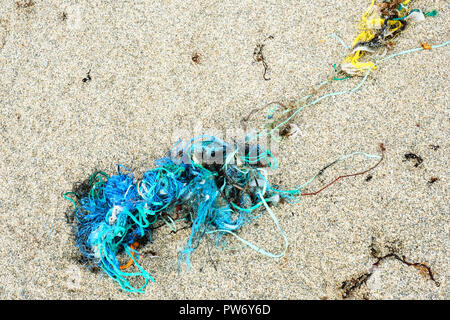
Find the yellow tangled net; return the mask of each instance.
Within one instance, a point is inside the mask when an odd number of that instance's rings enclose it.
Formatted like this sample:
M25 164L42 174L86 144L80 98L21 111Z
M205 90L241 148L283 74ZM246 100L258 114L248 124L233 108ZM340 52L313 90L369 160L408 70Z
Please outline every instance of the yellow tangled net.
M351 47L355 47L359 43L364 42L368 42L374 39L378 31L380 31L386 21L381 16L380 10L378 6L375 6L375 0L372 0L371 4L368 9L364 12L358 25L360 33L354 40ZM344 59L341 66L341 69L350 75L363 75L368 69L372 68L376 69L373 62L360 62L361 58L365 55L366 50L354 50L351 54ZM403 22L397 20L393 21L389 19L388 23L390 27L390 32L393 33L403 27ZM404 16L406 11L404 5L408 4L411 0L405 0L400 5L399 9L400 17Z

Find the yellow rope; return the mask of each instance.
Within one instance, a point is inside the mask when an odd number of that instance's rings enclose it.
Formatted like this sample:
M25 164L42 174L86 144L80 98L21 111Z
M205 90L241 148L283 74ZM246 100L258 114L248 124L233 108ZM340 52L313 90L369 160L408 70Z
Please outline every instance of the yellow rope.
M370 5L363 14L359 23L358 26L360 33L353 41L352 47L361 42L370 42L376 35L376 30L385 24L385 19L381 18L379 11L374 9L375 5L375 0L372 0ZM342 65L347 67L346 69L350 68L355 71L353 72L362 74L370 68L377 69L373 62L360 62L359 60L365 55L364 51L359 50L349 55L343 60ZM403 25L401 21L397 20L395 21L389 21L389 26L397 26L389 31L393 32L399 30ZM402 6L407 4L412 0L404 0ZM404 7L402 7L400 12L404 11Z

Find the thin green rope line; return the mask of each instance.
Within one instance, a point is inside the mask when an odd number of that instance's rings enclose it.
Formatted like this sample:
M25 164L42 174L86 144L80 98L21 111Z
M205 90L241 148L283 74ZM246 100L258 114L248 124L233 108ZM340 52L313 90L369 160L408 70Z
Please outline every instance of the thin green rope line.
M278 220L273 212L268 205L266 201L261 194L261 193L257 192L262 201L261 202L264 206L280 232L283 238L285 246L282 252L278 254L271 253L244 239L239 236L233 232L228 230L222 229L207 231L206 234L210 234L220 232L227 233L232 235L240 241L257 252L271 258L279 258L284 256L289 246L289 241Z
M66 196L70 194L77 196L78 195L74 192L67 192L63 194L63 197L67 200L71 201L72 202L74 206L74 210L78 209L77 208L76 202L72 199Z
M398 56L406 54L421 51L425 48L419 47L420 48L415 48L396 53L382 59L376 60L372 67L367 71L365 75L361 81L357 86L352 89L327 94L322 96L310 103L302 106L296 110L293 114L284 121L277 125L276 127L269 131L263 132L253 137L255 138L261 136L270 134L277 129L288 122L294 117L301 111L307 107L311 106L318 103L322 100L332 96L337 96L349 93L352 93L360 89L367 79L369 75L376 66L378 64ZM431 45L432 49L435 49L443 47L449 44L450 40L441 44L432 46ZM300 101L305 98L303 98L298 101Z

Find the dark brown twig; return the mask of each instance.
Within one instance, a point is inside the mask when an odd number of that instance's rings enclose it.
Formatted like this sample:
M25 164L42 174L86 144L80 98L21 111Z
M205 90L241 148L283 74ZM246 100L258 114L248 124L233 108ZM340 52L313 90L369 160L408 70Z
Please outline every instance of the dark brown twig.
M342 290L342 296L344 299L349 297L355 290L359 288L368 281L368 280L383 261L387 259L392 258L399 261L408 266L411 266L417 269L423 275L427 277L434 282L437 287L439 287L441 283L436 280L432 271L430 267L425 263L421 263L413 262L408 261L404 255L401 256L394 251L394 249L390 248L390 252L384 255L379 255L377 250L374 248L374 244L372 243L370 252L371 256L377 259L375 263L373 263L370 269L365 273L355 278L349 280L343 281L340 289Z
M266 78L266 74L268 69L269 69L268 65L265 60L265 58L262 52L264 47L264 44L258 44L255 48L253 53L254 59L257 62L262 62L264 68L263 79L267 81L271 79L270 78ZM273 39L273 36L270 36L265 39Z

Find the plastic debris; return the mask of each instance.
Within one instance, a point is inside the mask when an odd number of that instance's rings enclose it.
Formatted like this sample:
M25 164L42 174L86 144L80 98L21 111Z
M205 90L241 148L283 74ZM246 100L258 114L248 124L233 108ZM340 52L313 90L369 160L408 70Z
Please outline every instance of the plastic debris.
M344 59L341 65L341 70L347 74L352 76L356 75L363 76L367 70L375 68L374 62L370 61L365 62L361 61L366 54L370 53L374 53L388 44L400 33L405 30L406 26L411 23L419 22L425 20L425 15L420 9L414 9L408 12L406 5L411 1L405 0L399 0L383 1L375 5L375 0L372 0L371 4L361 18L359 25L360 33L353 41L351 54ZM433 16L438 13L431 12L427 16Z
M139 257L136 249L141 241L150 235L156 222L167 221L164 216L169 217L180 205L187 214L184 218L192 222L192 231L185 247L180 254L180 260L190 265L190 255L200 243L206 233L217 233L218 237L226 233L232 233L260 215L262 210L282 201L290 201L300 194L300 190L282 191L269 184L266 171L277 167L276 161L269 150L265 150L258 145L230 145L214 137L202 136L188 142L183 148L177 147L165 157L156 161L156 168L147 171L141 180L137 181L129 169L119 165L117 175L109 176L102 172L97 172L89 179L89 191L83 195L76 194L79 199L79 205L66 194L75 206L76 230L76 244L83 256L93 264L99 267L120 284L123 290L141 293L149 281L154 280L138 263ZM127 279L134 276L140 276L145 281L141 287L136 288ZM129 257L129 262L124 266L119 262L118 255L124 251ZM133 264L137 267L138 272L124 272ZM257 250L270 256L276 256L261 249ZM278 222L274 219L283 234ZM244 242L253 248L257 247Z
M448 45L450 40L438 45L430 45L426 43L421 43L421 47L407 50L385 56L387 48L394 48L393 39L405 29L406 25L412 22L422 21L427 16L432 17L438 15L436 10L426 13L418 9L408 11L406 6L411 0L402 0L382 1L375 6L375 0L372 0L371 4L362 16L359 26L361 32L354 40L350 53L339 66L334 64L334 73L326 80L313 87L310 93L287 106L280 103L270 109L266 117L264 126L258 133L254 134L254 139L267 135L278 141L290 135L280 135L291 128L290 122L295 118L297 114L305 108L316 104L325 99L336 96L353 93L360 89L367 79L369 75L381 63L398 56L418 51L444 47ZM321 96L318 95L319 91L334 81L341 80L346 80L354 76L363 76L362 80L354 87L347 90L327 93ZM378 52L383 46L386 50L382 55L373 55L372 61L361 62L362 57ZM345 43L336 33L329 36L337 39L346 47Z

